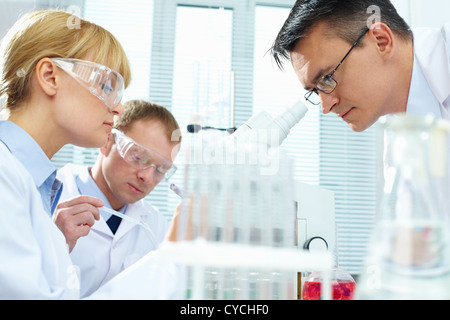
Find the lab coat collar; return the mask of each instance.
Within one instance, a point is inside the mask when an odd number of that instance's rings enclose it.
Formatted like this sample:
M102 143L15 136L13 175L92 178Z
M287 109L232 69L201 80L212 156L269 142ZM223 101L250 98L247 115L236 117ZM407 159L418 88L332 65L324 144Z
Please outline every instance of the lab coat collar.
M91 229L102 233L112 238L113 238L113 243L118 241L132 229L135 228L143 228L135 223L122 219L118 228L114 235L105 220L101 215L100 220L95 222ZM138 201L138 202L127 205L125 212L121 212L128 216L133 218L139 221L148 221L144 217L150 213L148 211L142 203L143 200Z
M93 180L89 173L90 167L80 167L78 173L75 177L75 181L78 191L80 195L88 195L99 198L104 202L104 205L110 207L109 202ZM95 222L91 229L113 237L113 235L109 227L106 222L108 218L100 209L100 220L96 221Z
M414 48L418 62L433 92L441 105L450 97L450 62L449 60L450 44L448 44L446 39L450 37L450 24L445 24L439 33L434 29L425 29L419 28L413 30L414 40Z
M92 178L89 172L90 168L86 167L82 167L76 179L76 183L80 194L87 194L101 199L107 207L112 208L108 200ZM95 222L92 229L114 238L115 242L119 239L134 227L141 228L141 227L127 220L122 220L115 234L112 233L106 222L110 215L100 210L100 220ZM138 202L125 205L123 209L120 210L120 212L137 220L142 221L144 217L149 214L142 202L143 200L138 201Z
M109 201L97 185L93 179L90 174L91 167L81 167L76 178L76 182L79 193L83 195L89 195L98 198L102 200L105 206L111 208ZM109 218L111 214L101 211L100 214L106 222Z
M126 209L124 213L128 216L133 218L139 221L146 221L145 216L149 214L148 209L147 211L142 202L144 200L141 200L135 203L128 204ZM135 228L142 228L142 227L131 222L127 220L122 220L116 233L114 237L116 242L118 240L132 229Z

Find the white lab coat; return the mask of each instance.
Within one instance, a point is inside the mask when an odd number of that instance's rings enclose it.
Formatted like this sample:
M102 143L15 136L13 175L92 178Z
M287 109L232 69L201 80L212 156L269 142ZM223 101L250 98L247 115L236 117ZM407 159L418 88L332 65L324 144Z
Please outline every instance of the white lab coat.
M71 253L72 262L79 268L81 275L81 297L89 295L112 278L151 251L156 249L163 240L169 227L169 223L163 215L156 208L143 200L128 205L124 213L133 218L146 223L152 230L158 243L153 243L146 229L127 220L122 220L114 236L103 217L93 225L88 235L79 239ZM58 171L57 178L64 184L60 202L80 195L76 182L76 177L82 175L84 180L89 175L87 167L69 164Z
M0 268L0 299L40 299L72 298L77 296L76 283L72 286L70 291L66 286L72 271L72 263L68 254L68 248L63 235L52 221L44 208L41 195L36 187L33 179L21 162L15 158L4 144L0 142L0 195L2 211L0 215L0 255L1 259Z
M413 34L414 58L420 67L434 97L429 97L424 91L428 88L414 88L418 92L410 93L410 98L415 95L423 100L413 101L408 101L407 113L409 113L409 104L415 104L416 107L413 113L418 113L424 115L430 113L445 120L450 121L450 24L446 24L441 28L413 28ZM391 179L388 173L388 160L390 156L388 146L389 142L386 135L384 138L384 179ZM443 201L447 201L448 197L444 192L443 197ZM450 157L450 145L448 145L448 154ZM436 111L437 107L435 103L439 103L439 110ZM441 186L438 187L440 191Z
M24 166L9 150L4 144L0 142L0 205L2 209L0 216L0 255L1 259L0 268L0 299L63 299L78 298L79 284L76 269L72 263L64 237L44 208L41 196L32 177ZM89 297L95 299L161 299L181 298L178 294L183 293L179 285L184 283L182 269L166 260L161 261L158 251L152 251L143 258L112 279Z
M441 29L433 28L414 28L413 31L414 60L419 65L428 84L434 96L432 100L428 101L410 101L412 96L425 97L430 98L422 91L427 89L421 87L412 89L417 92L410 92L407 109L407 113L409 113L409 104L416 104L415 113L424 115L429 113L433 114L437 117L450 121L450 24L446 24ZM384 148L384 176L386 176L388 153L387 147L388 143L385 135ZM440 109L436 112L436 99Z
M421 67L427 81L430 87L440 104L442 116L443 119L450 120L450 24L446 24L441 29L421 28L413 29L414 41L414 47L415 57Z

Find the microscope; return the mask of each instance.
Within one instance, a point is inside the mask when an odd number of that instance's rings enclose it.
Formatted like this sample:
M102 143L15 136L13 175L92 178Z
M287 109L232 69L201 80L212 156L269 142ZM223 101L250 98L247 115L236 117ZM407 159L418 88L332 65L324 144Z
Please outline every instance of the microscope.
M304 183L300 181L294 181L294 200L297 214L296 219L296 244L299 250L318 251L328 251L334 254L336 234L335 225L335 201L334 192L314 185ZM293 127L303 119L308 110L303 102L299 101L274 118L266 111L260 111L253 116L238 128L220 129L231 134L226 138L228 143L252 140L257 140L257 142L267 144L268 148L278 148L287 137ZM218 129L210 127L203 127L197 124L189 124L188 131L195 134L201 130Z
M322 251L327 250L333 254L335 251L335 213L334 192L317 186L304 183L295 180L294 200L297 212L296 239L296 243L299 250L303 249L311 251ZM264 141L270 147L275 148L281 145L288 135L291 129L303 119L309 109L300 100L275 118L265 111L261 111L253 116L235 131L228 139L234 139L243 138L246 136L261 140L261 132L264 131L275 136L270 138L265 137Z

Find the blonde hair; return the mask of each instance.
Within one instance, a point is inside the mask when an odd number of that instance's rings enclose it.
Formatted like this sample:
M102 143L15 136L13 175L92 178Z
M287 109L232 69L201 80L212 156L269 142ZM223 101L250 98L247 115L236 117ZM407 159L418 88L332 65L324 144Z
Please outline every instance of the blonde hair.
M80 18L79 23L75 28L70 26L69 21L75 17L68 12L57 10L43 10L27 14L18 20L3 39L0 52L0 96L6 95L5 107L10 110L27 99L29 92L29 82L39 60L46 57L57 57L83 59L88 58L92 61L106 66L119 72L124 78L126 88L131 80L131 74L129 62L124 50L118 41L110 32L99 26Z
M166 130L166 135L169 141L173 141L175 143L181 142L181 135L179 126L176 120L170 111L164 107L153 102L144 100L130 100L123 104L124 112L114 118L114 128L124 132L125 133L135 121L142 120L153 120L160 121L164 126Z

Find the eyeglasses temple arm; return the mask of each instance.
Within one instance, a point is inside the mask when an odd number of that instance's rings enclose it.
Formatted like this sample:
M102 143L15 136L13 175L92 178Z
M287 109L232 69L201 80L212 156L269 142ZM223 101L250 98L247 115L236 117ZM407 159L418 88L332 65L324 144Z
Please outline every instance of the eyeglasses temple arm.
M351 48L340 62L337 66L332 72L329 76L332 77L336 71L345 60L351 52L356 46L362 38L370 29L368 28L366 28L364 32L360 35Z

